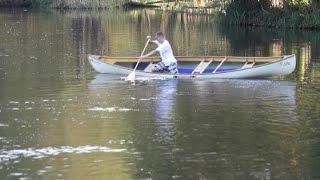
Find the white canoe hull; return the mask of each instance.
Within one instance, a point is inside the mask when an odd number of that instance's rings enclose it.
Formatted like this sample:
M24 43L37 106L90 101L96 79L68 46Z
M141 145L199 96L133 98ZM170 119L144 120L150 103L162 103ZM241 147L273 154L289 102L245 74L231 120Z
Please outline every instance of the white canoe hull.
M206 79L223 78L227 78L231 79L236 78L253 78L264 77L281 76L291 74L295 70L296 64L296 59L295 55L290 55L282 57L282 59L277 61L263 64L254 66L250 68L240 69L231 70L231 71L211 73L201 74L179 74L157 73L153 73L145 72L140 70L136 70L136 76L144 77L157 78L189 78ZM131 73L133 69L113 64L110 64L99 60L99 56L93 55L89 55L88 58L89 61L94 70L100 73L115 74L127 75Z

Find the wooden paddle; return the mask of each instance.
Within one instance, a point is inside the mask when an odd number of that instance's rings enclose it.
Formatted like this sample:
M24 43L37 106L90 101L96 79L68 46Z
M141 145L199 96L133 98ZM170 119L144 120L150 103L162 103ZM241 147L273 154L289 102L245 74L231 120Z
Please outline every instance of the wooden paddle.
M150 40L150 38L149 38L140 56L140 57L137 62L134 69L133 70L125 79L125 81L129 81L133 83L135 80L135 72L137 68L142 56L143 56L145 50Z

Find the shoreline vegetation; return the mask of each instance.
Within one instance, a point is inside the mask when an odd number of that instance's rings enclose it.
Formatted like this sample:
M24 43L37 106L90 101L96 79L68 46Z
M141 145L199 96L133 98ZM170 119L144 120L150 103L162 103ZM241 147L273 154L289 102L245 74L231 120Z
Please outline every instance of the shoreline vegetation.
M99 9L122 8L126 9L139 8L156 8L164 10L169 10L203 14L212 14L216 22L229 25L249 26L253 26L277 28L303 29L314 30L320 30L320 0L236 0L9 0L0 0L0 7L26 7L62 9Z
M219 13L219 20L224 23L232 25L249 26L256 26L265 27L280 28L301 29L316 30L320 29L320 0L299 0L301 1L293 0L258 0L234 0L226 6L225 13Z

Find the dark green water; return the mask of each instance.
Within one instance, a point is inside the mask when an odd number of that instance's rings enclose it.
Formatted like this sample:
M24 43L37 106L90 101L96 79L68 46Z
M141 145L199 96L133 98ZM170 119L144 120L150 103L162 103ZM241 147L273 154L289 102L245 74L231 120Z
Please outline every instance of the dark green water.
M128 11L74 12L7 10L1 8L0 13L0 179L244 179L320 179L320 48L320 32L259 29L243 29L235 27L223 27L215 24L212 16L203 16L147 10ZM176 55L218 55L267 56L289 54L296 54L298 62L297 70L290 76L271 79L249 80L216 80L208 81L186 80L154 80L130 85L122 81L116 76L96 74L87 62L86 54L101 54L119 56L138 56L143 48L147 35L154 33L160 29L165 31Z

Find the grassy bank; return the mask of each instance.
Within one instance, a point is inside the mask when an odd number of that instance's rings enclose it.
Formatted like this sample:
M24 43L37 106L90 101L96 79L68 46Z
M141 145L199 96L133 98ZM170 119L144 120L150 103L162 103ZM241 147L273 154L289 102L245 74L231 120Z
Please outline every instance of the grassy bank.
M160 9L182 11L186 11L191 9L200 11L203 9L211 8L213 6L218 6L217 1L211 0L178 0L180 1L174 0L0 0L0 6L7 6L16 7L20 6L27 7L25 6L40 7L47 7L61 9L102 9L115 7L134 8L152 8L156 7Z
M217 5L216 1L212 0L178 0L180 1L174 0L0 0L0 6L5 5L13 7L21 6L44 7L48 7L62 9L100 9L116 7L133 8L151 8L156 7L161 9L176 10L186 10L190 8L197 9L205 8L210 7Z
M103 9L115 7L121 7L125 0L50 0L50 7L60 9ZM43 0L46 1L48 0Z
M0 7L44 7L48 8L65 9L103 9L122 6L127 0L0 0Z
M251 7L242 7L238 4L231 4L226 8L226 13L220 13L218 17L222 23L231 25L252 26L272 27L277 28L303 29L320 29L320 10L309 5L293 5L289 7L285 8L268 6L264 6L264 7L260 4Z

